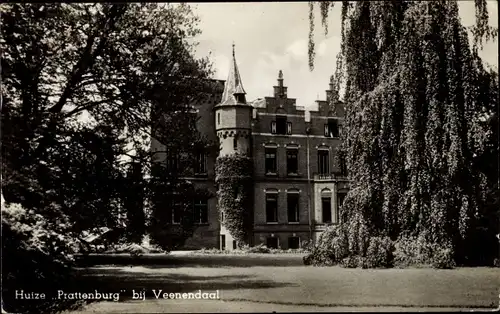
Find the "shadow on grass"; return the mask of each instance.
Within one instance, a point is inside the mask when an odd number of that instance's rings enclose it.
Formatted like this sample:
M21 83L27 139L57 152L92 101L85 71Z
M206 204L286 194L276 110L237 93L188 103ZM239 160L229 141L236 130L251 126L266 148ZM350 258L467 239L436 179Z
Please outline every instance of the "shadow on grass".
M185 274L171 273L160 274L146 268L144 273L128 267L113 267L107 268L95 267L89 268L76 269L70 284L58 287L46 287L44 291L47 300L42 303L37 300L24 300L24 302L34 303L30 307L17 312L10 306L5 309L10 312L39 313L53 313L61 311L79 310L87 304L104 301L131 302L145 301L141 299L133 299L133 293L145 292L145 300L157 300L153 290L157 293L161 290L161 300L164 293L195 293L200 290L204 293L213 293L217 290L222 291L244 289L257 289L296 286L292 283L278 283L271 280L257 279L247 275L202 276ZM95 296L97 291L100 295L97 301L91 294Z
M80 269L80 280L78 286L78 291L92 293L96 291L106 294L111 298L111 294L115 294L119 292L119 302L137 302L145 300L153 300L157 299L153 291L154 289L157 295L161 289L161 296L165 293L197 293L200 289L202 293L213 293L217 290L222 291L244 289L260 289L293 286L297 286L293 283L281 283L270 280L257 279L251 276L243 275L207 276L192 275L181 273L165 273L167 274L156 273L145 268L143 272L127 267L121 267L103 268L98 267L94 268ZM87 304L103 301L112 301L114 300L88 300ZM141 295L139 300L139 292L144 293L144 300ZM135 292L135 300L133 297L133 292Z
M274 266L282 267L303 265L301 256L265 256L189 255L178 255L156 254L134 257L128 254L121 255L90 255L78 258L74 269L68 273L63 273L54 269L54 277L62 277L59 281L48 280L44 283L43 279L34 284L21 284L27 280L17 284L11 284L9 289L2 288L5 310L16 313L52 313L64 310L72 310L80 308L82 304L106 300L85 300L74 293L106 293L108 298L112 300L114 294L119 293L120 302L132 300L132 291L146 291L146 299L155 298L151 290L162 290L162 293L184 293L188 292L241 289L256 289L280 287L294 285L290 283L277 283L271 280L262 280L242 275L230 276L192 276L188 274L174 273L161 273L160 269L187 267L218 268L233 267ZM15 294L21 290L27 293L33 292L45 294L46 300L27 299L18 299ZM113 267L91 267L96 265L113 265ZM143 273L138 270L134 265L144 267ZM61 292L68 294L60 296Z
M128 254L119 255L93 254L79 257L77 263L78 267L86 267L98 265L138 265L153 268L203 267L207 268L230 267L260 267L264 266L287 267L304 266L302 256L298 255L226 255L179 255L157 254L146 255L135 257Z

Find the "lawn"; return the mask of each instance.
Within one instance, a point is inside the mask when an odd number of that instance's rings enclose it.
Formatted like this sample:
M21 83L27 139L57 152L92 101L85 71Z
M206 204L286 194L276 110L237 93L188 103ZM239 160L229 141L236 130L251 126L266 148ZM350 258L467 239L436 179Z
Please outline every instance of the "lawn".
M95 302L74 313L98 312L105 313L142 312L216 312L325 311L382 310L389 311L446 310L497 308L499 303L500 268L460 268L452 270L417 269L398 269L376 270L346 269L338 267L316 267L300 266L301 255L206 256L188 256L162 257L169 262L159 264L160 258L140 266L93 266L81 270L88 280L81 287L94 288L102 291L121 292L119 302ZM152 289L164 292L194 292L200 290L207 292L219 290L221 300L183 300L155 299ZM146 301L140 301L131 299L132 289L146 291Z

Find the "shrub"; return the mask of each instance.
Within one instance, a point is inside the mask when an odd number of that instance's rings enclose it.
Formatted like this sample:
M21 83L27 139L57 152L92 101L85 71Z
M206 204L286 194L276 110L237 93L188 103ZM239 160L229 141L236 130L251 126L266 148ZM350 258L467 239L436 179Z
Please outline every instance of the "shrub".
M369 246L367 251L366 258L366 267L371 268L387 268L392 266L393 260L393 253L394 247L392 242L390 238L386 237L371 237Z
M73 300L55 302L52 297L58 289L63 290L74 285L72 267L73 255L78 248L77 243L68 231L71 226L56 207L44 208L44 216L37 214L32 210L28 210L16 204L2 205L2 297L4 308L7 312L49 313L72 307L77 303ZM46 294L46 300L33 300L27 301L15 297L16 290L22 290L27 291L28 286L30 291ZM50 220L45 217L50 216Z
M361 267L362 265L362 261L360 257L358 256L351 256L343 258L340 262L340 266L346 268L354 268Z
M434 268L443 269L450 269L455 267L456 265L454 259L454 253L452 247L448 245L446 246L439 246L435 248L433 253L432 260L432 265Z
M338 263L348 255L348 241L347 236L342 226L335 225L327 228L319 237L317 245L313 247L308 255L303 258L305 265L333 265Z
M430 245L426 242L423 236L416 237L404 236L395 242L394 259L394 265L401 267L427 265L431 265L431 249Z
M425 235L420 235L415 237L402 237L395 243L394 260L394 264L401 267L416 266L431 266L435 268L452 268L456 266L454 259L454 252L451 244L439 244L426 241Z
M267 246L262 244L259 244L259 245L251 247L248 247L248 246L244 248L244 251L248 253L271 253L271 249L267 248Z
M493 264L494 267L500 267L500 258L495 258Z
M207 248L203 248L199 250L195 253L204 254L220 254L225 252L223 251L215 248L205 249Z
M145 246L134 243L123 243L125 244L121 244L117 245L106 251L106 253L118 254L123 253L128 253L134 256L140 256L144 254L159 253L164 253L165 251L159 248L152 246L147 247Z
M333 261L325 250L316 247L307 255L303 257L303 261L305 265L320 266L328 266L333 265Z

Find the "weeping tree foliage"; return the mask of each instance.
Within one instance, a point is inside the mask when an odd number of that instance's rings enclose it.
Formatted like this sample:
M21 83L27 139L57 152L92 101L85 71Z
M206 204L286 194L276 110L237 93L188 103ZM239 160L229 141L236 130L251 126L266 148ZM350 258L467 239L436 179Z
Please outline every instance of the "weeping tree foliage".
M488 14L485 0L476 0L476 25L472 28L473 42L469 43L467 30L460 22L457 1L362 1L341 3L341 51L338 57L335 77L337 89L345 88L344 100L346 104L345 129L342 150L346 153L351 186L343 207L348 223L348 231L356 241L366 241L355 235L388 236L394 240L404 237L420 236L430 243L437 243L450 247L457 262L470 261L476 233L488 198L487 194L488 174L476 160L488 150L495 155L495 148L485 145L492 136L483 118L493 116L498 88L497 73L485 69L478 55L484 41L496 38L497 30L488 26ZM309 62L312 70L314 63L314 3L309 4L310 27ZM328 13L334 2L319 3L323 26L328 30ZM364 245L351 245L351 254L364 256Z

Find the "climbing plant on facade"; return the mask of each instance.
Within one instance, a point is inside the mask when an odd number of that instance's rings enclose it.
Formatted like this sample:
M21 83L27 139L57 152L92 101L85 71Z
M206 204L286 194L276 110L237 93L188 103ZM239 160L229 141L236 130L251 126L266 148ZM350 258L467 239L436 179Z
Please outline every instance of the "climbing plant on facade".
M361 241L357 234L366 233L370 236L388 236L397 241L403 237L422 237L426 242L441 245L435 246L437 251L451 251L456 262L468 262L476 257L470 255L472 237L478 224L480 209L485 200L485 174L476 169L473 157L482 153L487 135L479 114L490 101L485 93L478 93L485 87L481 83L481 61L477 53L484 39L494 38L498 32L488 26L486 0L476 0L476 25L472 31L474 40L469 44L467 30L460 22L457 1L377 1L342 2L341 27L342 42L336 70L337 91L341 85L345 88L343 100L347 105L343 136L343 150L346 154L351 186L343 207L349 221L356 221L347 226L351 238ZM359 243L350 250L351 255L363 255L365 244ZM330 5L321 4L322 21L326 22ZM310 7L311 30L314 30L313 3ZM314 60L314 45L310 43L310 65Z
M252 204L253 182L253 164L251 158L240 155L232 155L228 156L222 156L217 158L215 167L218 203L219 211L224 213L224 219L223 224L232 236L237 242L239 247L248 243L249 231L252 225Z

